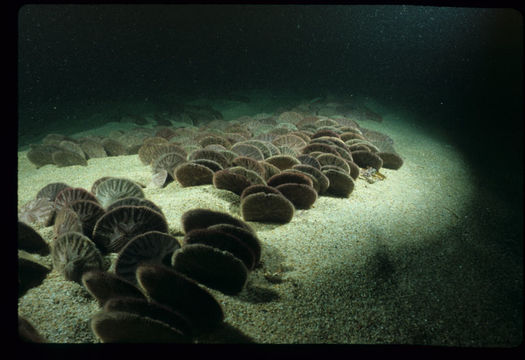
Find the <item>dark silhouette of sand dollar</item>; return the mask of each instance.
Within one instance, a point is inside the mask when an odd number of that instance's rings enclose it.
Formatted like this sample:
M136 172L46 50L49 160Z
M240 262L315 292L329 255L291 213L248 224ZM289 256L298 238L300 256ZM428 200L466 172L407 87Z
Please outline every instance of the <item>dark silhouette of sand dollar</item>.
M386 152L379 152L375 154L380 157L383 161L383 163L382 167L389 169L398 170L403 164L403 159L398 155L394 153Z
M107 312L114 311L118 311L130 313L160 321L161 321L182 332L189 340L193 335L191 325L187 319L182 315L161 304L152 301L150 302L144 299L129 297L122 297L120 298L110 298L105 304L103 309Z
M290 183L304 184L312 187L312 180L307 175L296 172L284 171L268 179L267 185L269 186L276 187L281 184Z
M282 171L289 168L293 167L295 165L300 163L300 161L296 159L296 158L289 155L276 155L268 158L265 161L275 166L280 170Z
M91 319L90 325L93 332L103 343L187 343L189 339L183 335L181 331L173 328L161 321L131 313L118 311L102 311L95 314Z
M181 220L183 231L187 233L195 229L202 229L218 224L229 224L243 228L252 233L255 233L251 227L243 221L227 213L208 209L197 208L195 209L189 210L182 215Z
M303 184L291 183L287 183L276 186L276 189L280 191L288 200L292 202L292 203L296 209L310 209L311 207L317 199L317 193L313 187L308 185Z
M266 173L264 167L256 160L255 159L243 156L239 156L232 161L232 165L235 166L240 166L252 171L256 172L260 177L264 179L266 175Z
M151 231L159 231L164 233L168 233L168 226L164 216L145 206L121 206L105 213L96 223L93 232L92 238L95 243L104 253L115 252L119 252L130 240L138 235Z
M261 243L256 234L249 231L244 228L229 224L216 224L211 226L206 229L215 230L219 230L226 233L233 235L243 243L249 247L254 256L254 267L256 267L260 262L262 251Z
M64 167L78 165L83 166L87 166L88 164L86 159L80 155L74 152L66 150L59 150L52 153L52 158L54 163L59 167Z
M118 178L112 177L102 182L96 187L96 191L95 195L102 207L106 208L110 205L117 200L128 197L135 197L144 198L144 194L140 186L131 180L124 178Z
M358 165L352 161L347 161L348 166L349 164L350 171L350 175L354 181L358 178L360 173L360 169Z
M97 300L100 306L104 306L107 301L113 298L130 297L142 299L146 299L145 295L141 292L137 286L115 274L106 271L94 270L83 273L81 280L83 285L93 298Z
M198 283L185 275L165 266L149 264L139 266L136 273L137 280L140 287L148 296L149 299L166 306L175 311L183 315L190 323L193 329L195 335L211 331L223 322L224 316L222 308L215 298L206 290L198 285Z
M245 188L251 185L251 183L245 176L240 174L236 174L228 170L221 170L214 173L213 180L213 184L217 189L221 189L230 191L238 195L240 195Z
M294 214L294 207L292 203L281 194L269 194L258 192L244 197L241 203L241 213L244 220L249 221L275 223L286 223L290 222Z
M18 334L20 341L30 343L44 343L45 340L28 320L19 315L18 316Z
M82 276L85 272L96 270L105 270L108 264L105 263L100 252L89 238L82 234L77 232L69 232L61 235L54 241L52 248L52 258L54 269L62 273L66 280L74 281L80 284Z
M244 168L246 167L239 166L229 167L228 169L230 172L241 175L245 177L249 180L251 184L266 184L266 182L259 174L254 171Z
M238 293L243 289L247 279L248 271L243 262L228 251L221 250L214 247L202 244L191 244L184 246L173 253L172 265L175 270L210 288L217 290L229 295L234 295Z
M355 163L362 168L372 167L379 171L383 165L383 161L377 154L360 150L351 153Z
M278 190L271 186L259 184L255 184L245 188L241 194L240 199L241 201L247 196L251 194L258 193L275 194L279 195L281 194Z
M36 253L43 256L46 256L50 254L50 250L49 246L39 233L30 226L24 222L18 221L18 228L17 235L18 245L18 249L26 251L30 253Z
M18 297L23 296L28 290L41 284L52 269L34 256L22 250L18 250Z
M354 182L348 173L347 174L340 170L332 169L323 170L323 172L328 178L330 182L330 185L326 192L333 195L337 197L349 197L352 192L354 188Z
M125 246L121 250L115 262L115 273L125 279L133 283L136 282L135 272L137 267L141 264L146 263L170 264L171 258L171 254L180 247L178 240L169 234L156 231L151 231L138 235L134 238Z
M329 185L329 179L323 174L321 170L309 165L305 164L298 164L300 165L296 165L290 170L297 170L309 175L313 177L317 180L318 186L318 193L321 194L325 192L328 189Z
M180 183L182 187L186 187L213 184L213 176L214 174L212 170L205 166L190 162L186 162L178 166L174 171L174 175L176 180Z
M183 243L184 245L197 244L202 244L214 247L220 250L227 251L242 261L248 270L252 270L255 265L255 256L250 248L234 235L230 233L215 229L205 228L207 229L195 229L187 233L184 238Z

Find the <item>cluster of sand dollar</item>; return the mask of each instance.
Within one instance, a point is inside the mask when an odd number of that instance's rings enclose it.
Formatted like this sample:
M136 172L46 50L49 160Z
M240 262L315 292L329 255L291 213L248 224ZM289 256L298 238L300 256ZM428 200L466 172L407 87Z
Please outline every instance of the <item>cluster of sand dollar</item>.
M232 296L243 290L249 272L259 264L261 257L261 245L253 229L242 221L227 214L204 209L191 210L182 215L182 226L186 234L181 242L170 233L166 219L161 209L145 197L140 185L127 178L103 177L93 183L91 189L75 188L63 183L51 183L42 188L31 202L37 205L23 207L19 217L30 223L39 222L44 226L53 226L54 237L50 247L28 223L19 220L18 242L19 250L19 297L31 288L40 285L52 268L62 274L65 280L76 282L85 288L98 302L103 309L91 319L91 329L102 342L193 342L221 325L224 317L221 306L201 284ZM28 321L20 316L19 327L21 337L28 341L45 341ZM29 253L51 258L52 267Z
M214 120L201 127L163 128L157 131L156 136L147 137L138 151L139 159L152 170L152 185L162 188L171 181L177 181L184 187L213 184L215 188L230 191L240 196L243 220L250 221L285 223L291 221L295 209L309 209L320 194L346 198L353 192L357 178L361 175L371 176L382 168L399 169L404 161L394 150L393 141L386 135L360 127L355 121L341 117L331 118L316 116L305 116L296 112L288 111L276 116L243 117L235 121Z
M183 215L184 238L180 241L169 231L167 222L160 208L145 198L141 185L132 180L107 176L95 181L90 190L74 188L62 183L52 183L40 190L36 197L19 209L19 296L32 287L38 286L52 269L30 253L37 251L43 256L51 256L52 266L68 280L77 282L96 298L103 309L92 318L92 330L101 341L154 341L191 342L221 325L224 317L221 306L200 284L228 295L238 294L244 288L248 274L260 261L261 247L254 231L246 223L227 214L198 208ZM171 181L177 181L183 187L207 185L236 194L240 201L240 212L244 221L286 223L292 220L296 209L310 209L319 196L349 197L354 190L357 178L364 176L367 180L382 168L399 169L404 162L394 149L392 140L384 134L361 127L352 119L335 115L329 117L298 111L285 111L278 115L264 114L227 121L216 118L199 126L175 127L171 126L137 127L129 131L115 131L106 136L91 136L75 139L56 134L47 135L42 144L32 146L27 156L37 167L52 164L59 166L87 165L90 158L136 154L144 165L150 166L152 173L151 184L163 188ZM51 249L29 225L32 221L53 227L55 236ZM28 341L43 341L28 321L19 317L19 329ZM175 288L190 295L176 296L166 290ZM110 254L118 254L112 263Z

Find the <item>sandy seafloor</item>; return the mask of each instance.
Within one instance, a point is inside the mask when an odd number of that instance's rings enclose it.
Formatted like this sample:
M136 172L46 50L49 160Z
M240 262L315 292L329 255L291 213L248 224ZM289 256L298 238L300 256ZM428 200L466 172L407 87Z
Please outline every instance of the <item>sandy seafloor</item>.
M404 158L404 165L398 171L383 169L386 180L370 184L358 178L354 192L346 199L321 196L310 210L298 211L290 223L281 226L250 222L263 244L262 266L250 273L247 288L239 296L227 296L211 290L223 307L229 330L218 331L200 342L243 342L246 336L256 343L289 344L320 343L357 344L424 344L429 345L511 347L522 342L522 265L501 240L514 236L503 233L497 222L509 216L509 210L492 194L484 193L482 199L465 159L452 145L434 139L402 114L386 113L382 123L360 122L361 126L380 131L394 139L397 152ZM65 281L56 271L52 271L42 285L29 291L18 303L18 312L32 323L44 338L53 343L98 342L89 327L90 316L99 310L97 304L79 284ZM64 182L72 186L90 189L93 182L103 176L127 177L147 185L150 181L151 170L140 162L137 155L90 159L87 167L75 166L60 168L50 164L38 169L26 159L26 152L18 152L18 206L34 198L39 189L51 182ZM240 217L238 196L210 185L186 188L173 181L163 189L145 188L145 196L161 207L168 220L170 231L180 231L180 218L185 211L200 207L228 212ZM282 283L271 283L262 275L281 271ZM50 243L52 237L52 228L36 227L40 234ZM105 134L122 124L111 123L93 132ZM42 259L51 264L50 256ZM473 215L473 207L479 210Z

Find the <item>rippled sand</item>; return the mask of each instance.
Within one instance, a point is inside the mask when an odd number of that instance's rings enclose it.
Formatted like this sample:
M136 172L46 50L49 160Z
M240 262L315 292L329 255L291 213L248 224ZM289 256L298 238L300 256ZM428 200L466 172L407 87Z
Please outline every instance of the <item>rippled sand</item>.
M480 193L473 181L468 165L453 147L429 137L407 119L395 114L386 114L383 123L366 122L359 125L388 134L395 142L395 149L406 161L400 170L381 170L387 179L371 184L358 178L354 191L348 199L321 196L310 210L298 211L291 222L281 226L251 223L263 244L262 267L250 273L248 287L239 296L228 296L212 291L223 307L226 321L233 328L218 332L200 342L241 342L248 338L258 343L423 344L464 346L515 346L522 341L521 314L522 264L516 260L500 240L503 234L499 221L510 213L491 193ZM19 314L28 319L50 343L97 342L89 327L89 318L99 308L80 285L65 281L53 270L40 287L32 289L19 300ZM33 198L39 189L51 182L65 182L72 186L89 189L94 181L103 176L127 177L147 185L150 180L150 168L143 165L136 155L88 160L88 167L75 166L64 168L48 165L37 170L26 158L26 152L20 152L18 160L18 206ZM145 188L145 195L163 209L171 229L180 229L180 217L186 210L201 207L227 212L240 217L238 196L209 185L183 189L174 181L163 189ZM48 242L52 236L52 228L36 228ZM112 124L99 131L106 134Z

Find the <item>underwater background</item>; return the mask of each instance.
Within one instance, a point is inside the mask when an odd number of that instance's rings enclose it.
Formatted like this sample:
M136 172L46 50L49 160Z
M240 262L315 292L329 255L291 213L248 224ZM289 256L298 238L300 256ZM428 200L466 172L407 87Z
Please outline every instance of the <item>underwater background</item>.
M346 234L354 216L370 211L366 221L355 220L360 236L374 238L364 266L376 283L368 296L387 299L392 283L402 284L401 278L380 282L385 273L424 272L426 281L444 281L437 287L446 299L473 276L479 281L463 288L491 287L497 281L490 273L508 274L500 294L506 302L492 314L489 305L475 308L481 320L470 323L471 335L459 330L448 333L435 312L428 321L439 323L436 338L423 322L409 323L407 313L425 313L421 304L375 304L366 316L352 314L356 320L350 332L336 315L335 320L342 331L300 331L301 335L272 327L280 317L273 307L267 325L283 338L262 335L233 314L231 322L259 342L398 343L464 346L515 346L522 339L523 141L523 15L515 9L397 5L24 5L18 12L18 163L19 207L34 197L45 184L79 178L75 186L87 188L100 176L127 176L148 184L151 172L135 156L119 165L118 158L89 159L90 178L80 179L76 166L57 169L54 164L36 168L27 159L27 151L53 133L73 137L103 128L99 135L136 126L202 126L212 120L236 121L245 116L252 120L262 113L275 116L306 107L320 115L333 104L340 106L332 115L352 114L360 126L392 136L395 149L405 162L399 170L385 170L386 179L362 191L358 182L348 204L357 196L355 208L343 210L330 202L341 199L323 198L290 228L255 226L268 254L266 272L275 272L283 258L304 256L298 246L274 241L276 237L301 239L301 232L321 221ZM483 249L469 255L488 264L482 272L468 271L468 276L433 278L418 263L399 265L403 255L384 255L404 245L393 240L398 238L415 239L435 221L435 229L421 237L437 239L464 235L466 227L483 241ZM209 195L176 184L181 205L173 205L159 188L145 194L168 213L178 217L168 224L172 231L189 202L204 208ZM50 342L94 342L90 336L62 338L28 311L37 294L19 303L20 310ZM321 288L323 282L298 280L301 286L286 288L284 318L294 323L293 300L296 289ZM458 258L470 248L460 241L444 252L435 242L423 253ZM394 329L366 328L370 336L356 330L376 322L382 305L390 315L381 320L408 330L397 335ZM229 314L240 307L249 312L250 301L230 299L215 293ZM240 215L235 199L219 197L211 208ZM443 205L449 217L437 216L430 204L450 197L452 203ZM191 109L206 109L210 119L184 117ZM321 304L308 324L322 324L325 315ZM52 230L39 225L35 228L47 242L52 243ZM500 319L504 323L492 338L478 328L485 326L488 334ZM422 187L417 202L402 191ZM346 237L314 231L319 240ZM341 299L356 293L343 287L335 292ZM92 334L86 324L70 333ZM384 211L392 205L398 217L387 218ZM353 273L360 289L371 284ZM433 295L426 295L434 310L441 313ZM99 307L83 299L90 315ZM326 274L325 278L347 276L346 271ZM310 255L322 257L320 248L313 248ZM422 292L407 285L413 297ZM470 298L462 311L469 312ZM301 272L300 264L290 271ZM500 303L497 297L486 304ZM60 277L51 272L53 282Z

